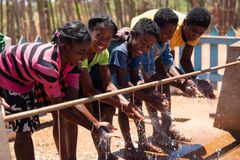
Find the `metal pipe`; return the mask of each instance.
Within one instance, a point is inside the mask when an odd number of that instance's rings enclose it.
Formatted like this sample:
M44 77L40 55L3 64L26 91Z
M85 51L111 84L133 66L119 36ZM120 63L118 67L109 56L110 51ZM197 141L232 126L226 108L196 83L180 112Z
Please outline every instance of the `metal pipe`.
M53 111L70 107L82 103L86 103L102 99L120 94L131 92L139 90L146 88L168 83L173 81L176 80L205 73L224 68L232 66L240 63L239 57L237 61L228 63L224 65L221 65L204 69L200 71L197 71L177 76L164 79L157 81L155 81L139 85L117 90L118 91L109 92L96 95L89 97L74 100L57 104L52 105L37 109L14 114L5 116L4 119L6 121L10 121L18 119L20 119L28 117L42 113L52 112Z

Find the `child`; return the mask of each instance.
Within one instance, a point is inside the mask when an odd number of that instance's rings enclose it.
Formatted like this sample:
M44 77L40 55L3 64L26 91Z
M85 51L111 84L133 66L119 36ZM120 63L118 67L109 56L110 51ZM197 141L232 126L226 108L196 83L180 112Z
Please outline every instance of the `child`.
M116 85L120 88L124 88L132 86L137 84L140 79L138 75L139 71L140 59L141 55L149 51L153 44L158 41L159 35L159 29L156 23L149 19L144 18L139 20L130 32L125 42L119 44L112 48L111 49L111 55L109 60L109 64L113 79ZM126 159L146 159L145 150L148 150L156 152L161 152L160 149L148 143L146 139L145 131L145 127L143 122L136 122L137 127L138 131L139 141L139 145L138 149L139 153L137 153L133 145L131 138L128 118L125 113L119 110L118 118L120 127L124 138L125 144L124 154ZM135 103L138 103L137 100L144 100L152 104L155 109L163 111L168 107L167 102L160 98L149 94L143 91L136 91L132 96L136 101ZM129 98L129 94L124 94Z
M81 78L82 86L86 95L93 95L105 92L117 90L115 86L111 81L111 75L108 66L108 62L109 54L107 48L109 45L113 36L117 32L117 28L114 22L107 16L103 16L99 15L94 17L90 19L88 23L88 27L91 33L92 40L92 44L87 54L87 59L82 64L82 71ZM121 95L101 100L106 103L114 105L116 107L121 108L131 117L137 119L142 119L142 116L138 112L138 110L135 105L134 105ZM117 157L113 155L110 151L110 147L107 142L106 147L101 147L104 145L99 145L99 136L93 133L93 139L96 147L98 151L99 158L100 160L105 159L117 159ZM107 117L116 110L113 106L101 108L101 112L105 112L100 117L97 111L98 105L94 105L96 103L93 103L93 108L95 115L99 117L99 121L100 120L111 122L112 118ZM98 85L101 85L101 89L97 89L94 85L95 81L90 75L89 73L94 65L99 65L100 73L94 76L96 77L100 77L104 80Z
M41 83L47 95L51 100L53 102L61 102L62 100L59 82L60 80L64 80L72 86L76 86L78 81L78 76L81 72L77 67L86 57L86 53L90 46L91 42L91 37L86 27L80 21L75 21L70 23L66 23L63 27L57 29L53 36L53 44L32 43L28 43L12 46L4 51L0 55L0 79L1 95L11 107L6 107L5 110L7 114L11 114L30 110L36 108L35 96L33 92L34 84L36 82ZM38 116L34 116L18 120L11 122L11 126L16 133L16 138L14 146L16 157L19 160L29 159L30 160L34 159L34 150L31 135L39 124ZM84 115L93 119L93 123L89 121L89 130L93 128L99 129L101 125L99 125L98 121L89 116L89 113ZM75 74L74 78L70 79L65 79L69 74L71 75Z
M198 44L200 37L207 29L209 27L211 19L211 16L208 10L204 8L198 7L196 7L191 10L184 19L180 21L174 34L170 41L170 46L173 57L175 57L175 52L174 48L180 46L184 46L180 58L180 63L181 67L183 70L181 74L185 73L189 73L194 71L194 67L193 67L191 59L194 46ZM208 98L212 98L212 99L216 98L216 97L211 86L208 81L197 79L196 76L192 76L191 78L196 86L199 90L202 95Z

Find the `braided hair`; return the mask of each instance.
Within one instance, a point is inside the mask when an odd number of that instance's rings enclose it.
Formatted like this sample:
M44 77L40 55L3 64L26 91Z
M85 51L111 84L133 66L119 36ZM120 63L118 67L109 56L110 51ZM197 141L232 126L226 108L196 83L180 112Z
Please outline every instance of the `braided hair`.
M86 42L91 42L91 36L87 28L84 24L79 21L72 21L67 23L62 27L57 28L54 32L52 36L51 41L54 44L68 44L74 42L79 42L77 43Z
M5 44L4 35L0 33L0 52L2 52L5 48Z
M98 25L101 25L105 27L109 27L111 28L113 32L113 37L116 34L118 29L116 25L110 17L103 15L98 15L94 17L90 19L89 19L88 23L88 27L91 33Z

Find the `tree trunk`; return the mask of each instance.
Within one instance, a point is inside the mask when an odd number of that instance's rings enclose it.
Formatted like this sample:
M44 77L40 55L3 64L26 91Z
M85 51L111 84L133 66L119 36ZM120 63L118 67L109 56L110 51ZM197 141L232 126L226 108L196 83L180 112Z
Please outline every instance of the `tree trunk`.
M77 0L74 0L75 10L77 17L78 20L81 21L80 11L79 7L78 2Z
M25 0L21 0L20 3L19 8L19 12L20 28L20 36L23 36L27 39L25 40L31 41L27 32L28 28L28 26L26 22L25 11L26 9L25 4Z
M4 32L3 23L4 23L3 16L4 18L3 13L4 15L3 8L3 0L0 0L0 32L3 33Z
M17 39L19 39L21 35L20 34L20 30L21 30L20 26L19 13L19 9L17 0L11 0L12 4L13 12L12 10L13 16L12 15L13 19L15 19L17 29L16 27L16 33Z
M37 6L39 18L39 23L40 29L39 27L41 37L44 42L46 40L45 33L44 29L45 29L44 14L43 10L44 6L43 2L45 2L41 0L37 0Z
M50 17L48 4L48 0L44 0L44 11L43 9L44 15L44 20L45 24L44 22L45 26L45 38L46 36L45 42L49 41L49 39L51 36L51 30L52 32L50 21Z
M30 34L29 32L30 38L30 40L33 41L35 36L37 35L36 27L35 23L33 19L33 15L32 4L32 0L28 0L28 10L27 8L28 13L29 25L30 27L29 28Z
M13 5L11 1L6 1L7 11L7 16L8 14L7 19L7 34L10 38L11 37L12 44L16 44L16 37L14 23L14 17L13 19L14 15L14 12Z
M50 20L51 30L55 29L56 27L54 16L55 16L53 8L52 1L50 0L48 0L48 4L50 13Z
M237 29L240 25L240 0L238 0L237 14L236 21L236 27Z
M199 0L192 0L191 2L191 6L192 8L197 7L201 6L200 5L200 4Z
M117 19L117 24L119 27L123 26L123 21L121 17L122 17L122 5L120 0L114 0L115 6L115 12Z

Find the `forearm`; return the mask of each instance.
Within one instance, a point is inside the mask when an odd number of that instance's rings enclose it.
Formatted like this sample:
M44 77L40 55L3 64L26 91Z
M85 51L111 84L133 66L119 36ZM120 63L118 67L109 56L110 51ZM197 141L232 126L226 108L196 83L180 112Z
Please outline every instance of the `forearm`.
M85 115L87 119L94 123L98 123L98 121L89 111L86 107L86 106L82 104L79 104L74 107Z
M183 67L184 72L189 73L194 71L194 68L192 64L191 59L181 59L180 64L181 62L182 69Z

